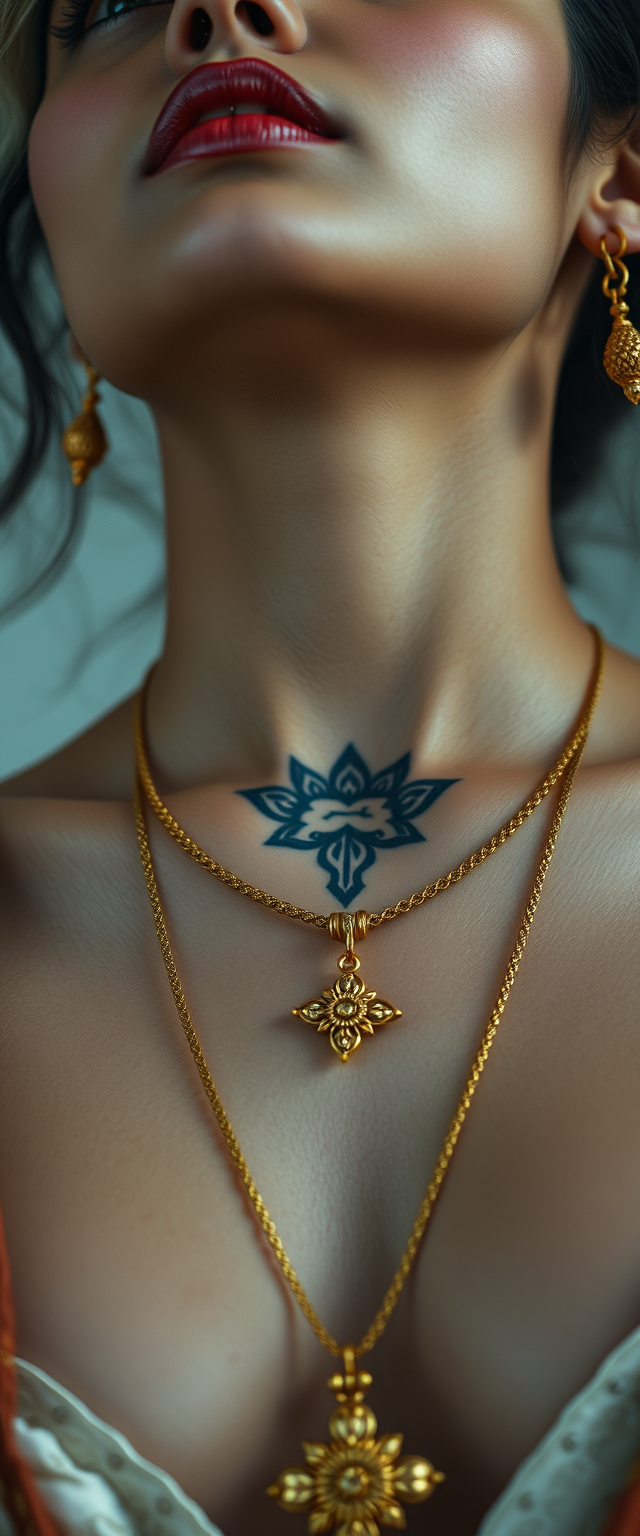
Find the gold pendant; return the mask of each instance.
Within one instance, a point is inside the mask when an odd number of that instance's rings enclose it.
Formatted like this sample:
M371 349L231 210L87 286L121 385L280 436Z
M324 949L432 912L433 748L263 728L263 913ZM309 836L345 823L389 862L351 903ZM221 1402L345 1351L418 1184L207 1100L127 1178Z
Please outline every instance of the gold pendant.
M286 1512L307 1514L309 1536L335 1529L335 1536L380 1536L380 1526L405 1529L407 1520L401 1505L424 1502L445 1477L421 1456L400 1456L403 1438L399 1433L376 1439L377 1423L374 1413L362 1400L372 1381L370 1373L356 1371L355 1351L345 1348L343 1373L332 1375L327 1384L341 1406L335 1409L329 1420L330 1443L302 1442L306 1465L286 1468L266 1491Z
M320 997L314 998L292 1010L293 1015L312 1025L320 1033L329 1032L330 1044L342 1062L346 1062L361 1044L363 1032L372 1035L375 1027L387 1024L401 1016L401 1011L377 996L375 991L367 990L364 980L356 974L360 967L360 961L354 952L354 933L358 920L367 918L367 914L345 914L332 914L330 929L332 936L344 939L346 947L345 952L338 960L340 974L332 987L325 989Z

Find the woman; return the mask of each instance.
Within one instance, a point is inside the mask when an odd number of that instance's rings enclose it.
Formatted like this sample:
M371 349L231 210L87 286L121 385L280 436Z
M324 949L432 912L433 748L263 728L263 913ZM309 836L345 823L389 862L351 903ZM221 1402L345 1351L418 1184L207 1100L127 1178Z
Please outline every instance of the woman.
M210 855L257 887L318 913L380 910L452 869L514 814L571 739L595 682L594 638L569 605L554 557L549 524L548 461L559 367L604 236L610 253L640 251L640 157L634 147L640 44L638 5L551 0L268 0L54 1L49 14L19 9L9 63L29 115L29 182L74 340L96 371L151 404L160 433L167 499L169 606L166 646L143 703L150 772L175 821ZM16 1441L59 1525L74 1530L49 1459L54 1430L63 1460L101 1480L107 1520L144 1531L174 1517L236 1536L306 1529L302 1513L288 1523L282 1467L304 1463L299 1441L327 1442L329 1357L298 1308L238 1182L184 1040L155 932L132 816L132 710L130 701L58 755L9 784L2 809L4 1025L0 1181L16 1307L22 1405ZM408 1526L445 1536L600 1530L640 1443L635 1419L639 1364L637 827L640 808L640 663L608 648L600 695L529 944L426 1237L370 1364L378 1425L447 1476ZM459 883L356 945L368 987L390 1003L390 1021L337 1055L301 1006L334 985L336 949L319 933L240 896L191 860L146 804L142 811L167 932L192 1021L248 1164L313 1308L338 1342L362 1339L397 1265L505 972L558 801L580 754L575 751L558 784L501 848ZM408 1515L401 1496L359 1516L355 1486L343 1487L348 1517L305 1504L309 1528L364 1534ZM551 1426L614 1350L614 1363L575 1411L597 1426L587 1449ZM21 1518L46 1518L25 1472ZM152 1464L137 1506L123 1473ZM551 1429L540 1472L516 1472ZM79 1451L64 1436L65 1415L86 1436ZM338 922L351 975L350 925ZM355 1393L346 1356L342 1397ZM47 65L38 86L39 37Z

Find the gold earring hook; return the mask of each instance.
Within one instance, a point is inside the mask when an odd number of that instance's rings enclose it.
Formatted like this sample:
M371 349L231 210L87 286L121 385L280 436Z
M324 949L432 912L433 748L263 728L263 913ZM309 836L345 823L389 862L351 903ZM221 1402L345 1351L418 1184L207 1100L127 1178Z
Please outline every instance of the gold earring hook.
M603 292L607 298L611 300L616 307L610 311L614 314L627 312L627 305L622 308L621 302L626 292L629 279L628 269L623 260L627 250L627 239L625 231L619 226L612 226L612 231L619 240L619 248L616 254L609 253L606 242L607 235L603 236L600 243L600 249L601 255L607 269L602 285ZM615 291L610 291L610 284L612 278L617 285Z

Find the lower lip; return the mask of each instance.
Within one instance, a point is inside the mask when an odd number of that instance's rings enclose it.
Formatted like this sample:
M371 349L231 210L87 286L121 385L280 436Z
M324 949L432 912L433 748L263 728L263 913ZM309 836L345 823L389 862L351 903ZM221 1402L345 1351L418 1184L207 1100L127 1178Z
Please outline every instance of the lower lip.
M323 144L334 142L283 118L266 114L240 114L206 120L184 135L158 169L165 169L185 161L303 145Z

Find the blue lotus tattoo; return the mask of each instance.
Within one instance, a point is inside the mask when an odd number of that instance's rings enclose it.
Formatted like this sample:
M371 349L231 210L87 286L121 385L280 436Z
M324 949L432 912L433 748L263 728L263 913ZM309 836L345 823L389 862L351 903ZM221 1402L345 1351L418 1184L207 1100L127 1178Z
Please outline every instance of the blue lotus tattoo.
M350 743L336 760L327 778L290 756L289 763L290 785L237 790L265 816L280 824L264 844L316 852L318 865L329 874L327 889L346 909L364 888L363 874L374 864L378 852L427 840L413 823L458 779L447 778L407 780L410 766L410 752L374 775L354 746Z

